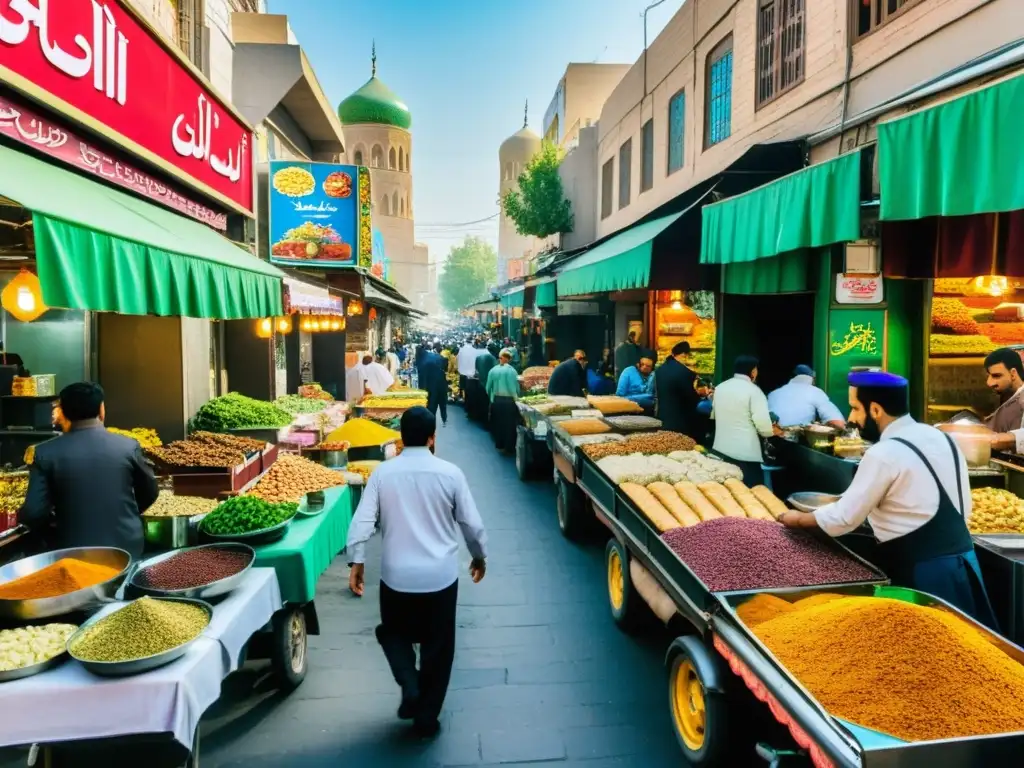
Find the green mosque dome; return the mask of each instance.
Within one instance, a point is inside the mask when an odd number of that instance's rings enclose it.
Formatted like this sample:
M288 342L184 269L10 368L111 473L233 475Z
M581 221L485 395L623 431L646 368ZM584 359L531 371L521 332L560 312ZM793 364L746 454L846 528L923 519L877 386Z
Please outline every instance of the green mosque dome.
M407 106L381 81L376 76L376 57L374 52L371 78L360 88L341 102L336 112L343 125L358 124L373 124L386 125L409 130L412 122L412 116Z

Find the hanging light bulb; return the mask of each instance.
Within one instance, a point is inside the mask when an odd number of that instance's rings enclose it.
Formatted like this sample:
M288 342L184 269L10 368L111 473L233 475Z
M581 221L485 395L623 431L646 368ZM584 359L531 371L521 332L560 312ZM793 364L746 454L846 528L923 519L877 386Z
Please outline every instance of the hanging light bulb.
M343 321L336 317L332 317L330 321L330 331L338 331L342 329L343 325Z
M312 329L312 322L309 316L304 316L300 324L300 330L306 332L310 332Z
M281 316L276 319L276 331L281 334L287 334L291 333L293 326L291 316Z
M319 332L321 325L319 317L314 316L311 321L311 331L315 332Z
M19 273L0 293L0 305L15 318L23 322L30 322L38 318L49 309L42 301L41 287L38 277L23 267Z
M256 335L260 338L269 338L272 336L274 328L274 319L269 317L257 320L256 325Z

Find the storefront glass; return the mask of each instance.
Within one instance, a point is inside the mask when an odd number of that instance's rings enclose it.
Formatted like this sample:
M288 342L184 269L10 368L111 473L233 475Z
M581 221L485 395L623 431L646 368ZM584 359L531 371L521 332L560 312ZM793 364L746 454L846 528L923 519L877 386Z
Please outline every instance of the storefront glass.
M710 381L715 373L715 347L717 330L714 293L710 291L677 291L654 291L654 322L653 327L655 352L659 366L670 355L673 346L682 341L688 341L692 350L686 364L702 377Z

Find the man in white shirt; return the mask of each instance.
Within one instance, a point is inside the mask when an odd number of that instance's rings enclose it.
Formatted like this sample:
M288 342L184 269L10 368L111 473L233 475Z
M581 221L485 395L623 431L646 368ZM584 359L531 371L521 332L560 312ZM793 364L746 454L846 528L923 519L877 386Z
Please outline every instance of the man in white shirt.
M375 361L369 353L364 353L361 364L365 386L366 394L377 395L387 391L394 383L394 379L385 366Z
M467 379L475 377L475 361L480 351L475 347L471 339L467 337L464 343L457 353L456 360L457 368L460 380L459 383L460 392L465 396Z
M415 407L406 411L401 418L402 454L380 465L371 475L349 529L347 544L351 568L349 581L352 592L360 597L364 590L365 542L372 537L378 520L383 536L380 594L381 623L375 632L402 693L398 717L412 720L419 736L433 737L440 728L438 719L447 690L454 658L460 529L471 555L470 574L476 584L486 575L486 533L463 472L456 466L433 456L437 420L427 408ZM414 644L420 643L420 669L416 668Z
M767 398L769 410L777 416L779 426L784 427L804 425L819 421L841 429L845 427L845 421L840 411L831 401L826 393L815 385L815 371L807 365L798 365L794 371L793 378L786 384L770 393Z
M725 381L715 390L711 417L715 422L715 432L713 452L742 469L746 485L757 485L763 482L761 437L772 437L776 432L771 420L767 399L762 390L755 383L758 372L758 359L752 356L741 355L735 361L733 378Z
M986 358L985 363L988 379L987 384L1000 398L1001 403L998 409L986 419L986 425L996 433L992 438L992 449L1009 451L1024 455L1024 362L1021 358L1021 353L1012 349L1004 348L995 351Z
M909 414L907 380L886 372L854 372L849 375L850 422L858 426L864 439L877 443L866 451L849 488L838 501L808 514L790 511L778 518L786 527L819 528L832 537L850 533L867 520L877 540L877 560L894 585L920 590L941 598L990 627L996 626L967 524L972 509L967 465L963 454L949 436L930 426L917 423Z

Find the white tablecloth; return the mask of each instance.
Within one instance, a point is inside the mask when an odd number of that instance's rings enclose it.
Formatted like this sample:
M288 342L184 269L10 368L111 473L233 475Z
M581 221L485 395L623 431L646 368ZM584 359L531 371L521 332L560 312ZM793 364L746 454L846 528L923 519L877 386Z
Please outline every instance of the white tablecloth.
M54 670L26 679L0 684L0 746L58 742L146 734L169 733L189 750L202 713L219 698L222 679L237 668L242 649L253 633L266 624L282 604L276 573L272 568L254 568L240 587L214 605L214 618L202 637L193 644L185 656L171 664L143 674L122 678L101 678L90 673L72 659Z

